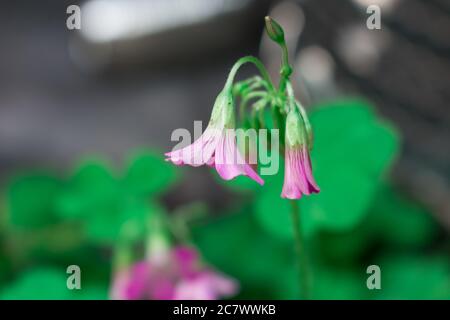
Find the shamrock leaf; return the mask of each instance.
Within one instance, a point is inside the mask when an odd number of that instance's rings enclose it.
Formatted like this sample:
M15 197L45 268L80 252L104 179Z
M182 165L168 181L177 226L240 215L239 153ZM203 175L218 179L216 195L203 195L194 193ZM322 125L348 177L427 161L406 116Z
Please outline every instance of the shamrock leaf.
M67 280L68 276L65 271L54 267L39 267L32 270L24 272L15 281L4 288L0 293L0 300L33 300L37 299L42 300L52 300L61 299L65 300L72 299L107 299L107 294L106 287L96 284L86 284L86 286L82 285L80 290L70 290L67 286Z
M130 159L125 176L123 180L124 187L128 189L131 193L139 195L146 195L150 194L161 193L167 189L171 184L175 182L177 178L174 166L165 162L162 156L146 151L143 151L136 154Z
M120 194L119 184L117 179L114 175L112 169L107 165L105 161L90 159L82 163L77 167L67 183L58 200L58 204L59 214L66 219L70 219L88 217L97 212L110 210Z
M437 255L425 257L395 254L384 257L374 263L379 265L382 273L381 284L381 290L376 290L372 293L375 298L386 299L450 299L450 264L447 256L443 255Z
M399 139L395 131L387 125L375 117L370 107L362 101L342 101L318 108L311 115L311 120L315 133L315 142L313 154L313 161L314 173L321 190L317 196L311 197L306 197L300 201L301 207L308 214L316 217L322 228L333 230L348 230L357 225L368 211L384 173L389 169L398 152Z
M67 183L65 189L61 194L58 200L58 212L62 218L80 222L83 226L85 235L90 241L100 244L111 244L118 238L125 223L128 231L134 234L130 237L138 238L143 235L147 220L150 214L159 207L146 197L151 190L138 189L137 185L130 184L130 178L140 173L148 175L144 170L156 170L141 164L154 161L152 157L145 155L138 159L129 171L125 179L121 180L105 162L91 159L84 162L77 168Z
M13 300L36 299L52 300L53 299L68 299L70 295L70 292L67 288L66 284L67 278L64 272L53 268L38 268L21 274L17 280L0 292L0 300Z
M131 241L135 241L142 238L145 234L145 230L148 220L155 212L159 212L163 209L155 203L142 199L130 197L131 198L118 199L122 201L116 203L117 207L111 207L111 209L106 211L98 211L87 219L86 224L86 232L89 239L97 243L104 244L113 244L121 237L125 237Z
M389 169L398 151L399 140L396 133L391 128L375 117L370 107L363 102L349 100L335 103L317 108L311 115L311 121L315 130L314 149L312 153L312 159L314 175L321 190L319 194L302 197L299 201L302 227L307 236L312 235L315 230L343 231L350 230L358 225L367 213L385 172ZM258 220L265 229L278 237L291 240L293 235L291 222L289 201L279 198L281 194L283 174L281 169L273 184L268 180L264 189L258 195L256 202L256 215Z
M418 204L406 197L389 185L385 185L379 191L375 199L371 208L367 223L372 233L380 239L380 241L391 247L408 247L423 246L429 244L434 238L437 233L437 224L433 219L430 213Z
M58 218L55 211L55 201L62 183L58 178L51 174L35 172L36 173L27 173L12 180L11 184L9 185L7 197L7 203L9 208L10 218L10 223L16 227L32 229L41 228L57 222Z

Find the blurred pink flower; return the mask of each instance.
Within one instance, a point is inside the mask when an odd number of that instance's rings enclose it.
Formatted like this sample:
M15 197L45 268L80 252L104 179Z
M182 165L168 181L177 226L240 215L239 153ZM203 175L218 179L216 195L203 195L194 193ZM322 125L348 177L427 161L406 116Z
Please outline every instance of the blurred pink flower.
M161 300L213 300L234 295L238 291L238 286L236 281L200 264L197 253L193 248L180 246L171 250L168 261L163 264L155 263L151 261L141 261L134 264L131 268L119 271L114 278L110 294L112 299L121 300L134 300L138 299Z

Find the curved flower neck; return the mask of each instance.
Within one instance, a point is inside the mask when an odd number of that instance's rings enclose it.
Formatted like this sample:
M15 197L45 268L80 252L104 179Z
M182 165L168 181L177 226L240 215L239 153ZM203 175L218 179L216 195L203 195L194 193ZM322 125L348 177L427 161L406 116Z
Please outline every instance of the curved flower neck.
M217 97L213 107L209 123L209 126L218 129L224 129L226 128L231 129L235 129L235 116L233 98L231 90L227 90L227 88L224 88Z

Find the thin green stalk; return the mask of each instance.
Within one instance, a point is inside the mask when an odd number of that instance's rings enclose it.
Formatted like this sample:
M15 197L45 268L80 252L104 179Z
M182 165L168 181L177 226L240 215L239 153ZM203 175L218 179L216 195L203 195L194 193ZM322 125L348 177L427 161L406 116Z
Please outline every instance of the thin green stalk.
M266 81L269 86L269 91L274 92L275 90L272 82L268 72L263 64L258 58L251 56L247 56L240 58L233 66L229 74L226 82L225 87L231 87L232 84L237 73L237 72L241 66L247 63L251 63L255 65L261 74L262 78Z
M280 44L282 51L282 61L280 73L279 90L279 92L283 93L285 91L287 82L289 81L290 76L292 73L292 68L289 63L288 53L288 49L285 43L283 42L284 43Z
M253 91L245 96L242 100L240 106L239 114L241 119L244 119L245 114L245 110L249 101L250 100L256 98L263 98L267 96L267 93L264 91Z
M295 98L292 86L289 80L287 81L286 82L287 100L289 108L288 110L290 111L295 109L296 107Z
M299 276L300 298L304 300L309 299L310 295L309 288L310 281L310 277L306 247L304 239L302 235L301 226L300 212L298 204L295 200L291 200L291 214L293 226L295 246L295 252L297 260L297 264Z

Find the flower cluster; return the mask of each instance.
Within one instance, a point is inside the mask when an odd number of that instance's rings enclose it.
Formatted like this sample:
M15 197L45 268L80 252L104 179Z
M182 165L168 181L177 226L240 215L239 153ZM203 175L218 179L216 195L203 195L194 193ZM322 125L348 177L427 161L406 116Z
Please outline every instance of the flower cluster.
M275 89L263 65L256 57L245 57L238 60L231 70L224 88L216 99L208 126L202 135L190 145L183 148L166 153L166 160L170 161L176 165L188 165L195 166L206 165L214 168L223 179L229 180L241 175L247 176L254 180L261 185L265 183L251 164L247 163L238 148L235 132L235 98L239 96L241 101L240 116L242 123L250 124L255 129L268 127L264 120L264 109L269 106L274 117L273 122L278 125L275 129L284 130L285 141L281 141L279 145L284 146L285 170L284 183L281 194L282 198L293 199L299 199L303 194L308 195L319 192L319 188L313 177L310 156L310 151L312 147L312 138L311 127L305 111L299 102L295 99L290 81L292 69L288 62L283 29L273 19L266 17L266 29L269 36L272 40L282 47L283 56L279 89ZM262 78L255 77L236 83L233 87L233 81L237 71L243 64L248 62L253 63L262 74ZM260 99L252 105L253 109L249 116L245 113L248 101L254 98Z

